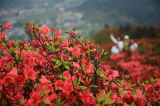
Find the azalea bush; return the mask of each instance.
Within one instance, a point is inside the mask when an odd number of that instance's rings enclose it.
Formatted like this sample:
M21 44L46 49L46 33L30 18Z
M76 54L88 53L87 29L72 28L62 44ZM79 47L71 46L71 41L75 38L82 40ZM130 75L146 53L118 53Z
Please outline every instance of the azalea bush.
M98 106L104 106L108 105L123 106L131 105L132 106L159 105L160 99L160 79L152 79L143 83L139 81L138 87L129 80L127 76L123 77L118 73L121 73L121 70L113 70L111 65L106 62L106 64L103 60L107 54L104 50L98 52L98 46L92 44L88 41L80 40L80 35L72 27L70 32L66 32L69 37L64 39L61 34L61 28L57 32L54 27L49 28L45 25L39 27L38 24L26 27L32 36L32 40L29 38L27 42L11 41L7 40L5 31L10 30L11 26L10 21L4 27L0 25L0 80L0 105L9 106L9 105L14 106L18 105L25 106L61 106L71 106L69 105L78 106L91 106L89 105ZM124 69L126 68L122 66Z
M104 60L108 63L107 64L111 66L111 68L119 71L120 75L129 75L130 77L131 82L134 84L138 84L137 79L141 82L143 82L149 80L153 77L154 79L159 78L160 78L160 59L158 46L160 43L160 39L155 39L143 38L138 40L137 39L138 46L139 44L138 50L139 48L139 53L135 55L132 55L129 50L115 55L110 53L110 56L106 59ZM109 50L112 46L112 44L106 44L101 47L101 49L105 49L105 50L109 51Z

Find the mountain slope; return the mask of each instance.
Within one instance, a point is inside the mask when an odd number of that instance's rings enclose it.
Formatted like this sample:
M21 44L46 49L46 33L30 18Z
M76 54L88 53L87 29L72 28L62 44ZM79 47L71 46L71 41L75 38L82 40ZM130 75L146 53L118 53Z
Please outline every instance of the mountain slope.
M129 23L133 25L141 24L150 25L160 25L160 20L159 22L160 16L159 12L160 10L160 1L158 0L87 0L86 2L81 5L78 9L78 11L85 11L86 16L85 19L91 22L93 22L97 20L102 23L107 23L112 26L113 25L119 25Z

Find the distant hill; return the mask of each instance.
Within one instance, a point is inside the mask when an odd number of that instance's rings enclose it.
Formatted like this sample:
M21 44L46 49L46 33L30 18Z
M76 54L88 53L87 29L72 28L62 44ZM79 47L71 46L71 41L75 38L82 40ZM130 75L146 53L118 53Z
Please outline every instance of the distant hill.
M123 25L127 23L129 23L133 25L143 24L146 25L160 25L160 4L160 0L86 0L80 7L79 5L78 11L80 11L85 12L85 16L86 14L85 20L92 22L99 22L103 24L106 23L110 25L111 26Z
M27 0L27 3L26 0L0 0L0 10L3 10L1 9L6 10L13 8L16 8L14 7L19 8L29 8L33 5L31 5L32 0Z
M65 0L57 0L59 1L55 0L0 0L0 10L9 10L13 8L22 9L28 9L40 7L42 8L51 7L52 6L53 7L55 3L63 2ZM46 7L45 3L49 3L48 4Z

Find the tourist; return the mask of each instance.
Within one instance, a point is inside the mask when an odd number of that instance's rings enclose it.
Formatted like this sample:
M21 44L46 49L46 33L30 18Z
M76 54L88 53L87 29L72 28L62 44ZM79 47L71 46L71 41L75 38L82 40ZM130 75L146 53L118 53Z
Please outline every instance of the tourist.
M116 43L111 49L112 54L118 54L120 52L118 48L118 45Z
M120 37L117 37L117 40L113 35L113 33L111 33L110 36L111 40L116 44L117 44L119 51L120 52L122 52L124 47L124 44Z
M126 35L124 37L124 51L127 51L129 49L130 41L129 37L130 36Z
M133 40L135 39L131 39L130 50L132 54L137 54L138 52L138 44Z

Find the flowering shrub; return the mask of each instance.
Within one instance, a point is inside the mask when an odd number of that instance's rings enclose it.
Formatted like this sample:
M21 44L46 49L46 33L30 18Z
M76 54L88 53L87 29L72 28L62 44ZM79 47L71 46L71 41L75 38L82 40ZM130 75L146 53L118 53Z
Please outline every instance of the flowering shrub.
M71 32L66 32L69 36L69 38L63 40L61 33L61 29L55 32L55 28L49 28L45 25L38 27L38 24L26 27L31 33L33 37L33 40L27 40L29 42L9 41L5 38L6 34L2 31L6 30L10 30L11 24L8 22L6 26L0 25L1 32L0 35L0 97L0 105L7 105L36 106L54 106L58 106L60 105L65 106L70 105L87 106L91 105L95 106L116 105L122 105L124 106L129 105L133 106L158 105L160 101L160 80L152 78L151 80L144 83L139 82L139 88L136 88L136 85L130 83L130 81L124 78L119 81L118 76L120 79L119 71L111 69L111 66L104 63L102 60L107 53L102 50L102 52L97 51L98 47L93 45L88 42L80 40L78 35L73 28ZM127 68L121 64L120 64L125 70Z

